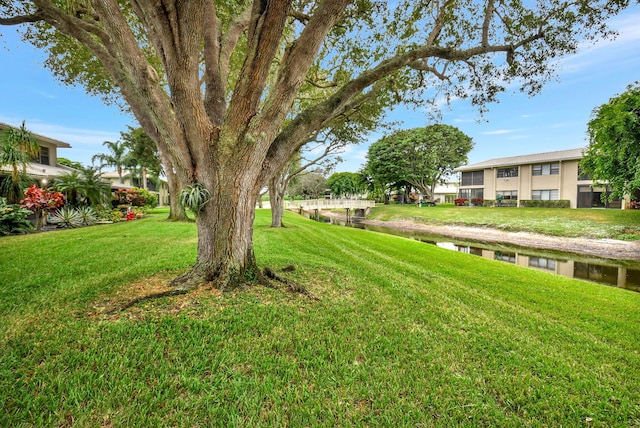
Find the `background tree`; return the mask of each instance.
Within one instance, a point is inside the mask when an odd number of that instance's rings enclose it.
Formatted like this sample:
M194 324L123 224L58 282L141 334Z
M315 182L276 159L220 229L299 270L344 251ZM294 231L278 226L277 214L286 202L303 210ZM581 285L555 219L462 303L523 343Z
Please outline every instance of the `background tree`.
M57 160L57 164L65 166L79 170L84 170L85 167L81 162L77 161L73 161L69 159L62 157L58 157Z
M288 190L289 195L295 198L295 197L299 196L305 199L319 199L323 197L326 189L327 189L327 179L322 170L317 170L306 171L294 179L290 184Z
M183 221L187 220L187 216L184 207L178 203L181 186L170 162L168 158L160 153L156 144L142 128L134 128L129 126L127 132L121 132L121 139L125 145L129 150L129 154L135 163L140 166L143 174L142 181L142 187L146 189L146 177L147 171L157 179L159 185L159 178L163 173L167 178L169 193L169 204L170 210L168 219L178 221Z
M442 178L452 173L454 169L465 163L469 152L473 147L472 139L455 127L442 124L437 124L421 128L400 131L379 140L371 145L368 150L366 170L373 180L379 183L397 183L406 182L418 190L429 200L433 199L434 187L441 182Z
M146 134L142 128L135 128L128 126L127 132L121 132L121 141L128 151L127 155L129 159L129 165L134 164L139 167L142 174L140 187L147 189L147 175L149 174L157 178L163 173L161 158L154 141Z
M339 172L331 175L328 179L326 185L331 191L332 195L337 198L341 198L343 197L349 199L354 196L362 193L366 188L366 184L362 174L350 172Z
M92 157L92 162L99 161L98 169L100 170L105 167L115 167L121 184L124 184L123 170L132 162L128 152L128 148L124 142L118 141L114 142L106 141L102 143L109 151L109 153L103 153L97 154Z
M640 83L629 85L624 93L616 97L610 99L608 103L602 105L594 110L588 125L589 144L581 164L582 169L594 180L601 183L606 183L610 189L609 200L616 198L622 198L628 195L635 199L639 196L640 184Z
M49 51L54 72L65 80L85 84L90 91L101 91L99 74L107 75L141 125L169 160L184 187L201 193L197 220L198 254L194 267L175 283L187 288L210 281L222 288L262 276L254 258L252 236L256 194L283 167L312 134L329 126L333 120L360 107L365 99L374 97L386 106L401 102L420 102L442 96L467 98L479 106L493 100L511 82L517 82L525 92L534 93L549 79L558 57L575 51L580 43L607 34L606 19L628 5L627 0L523 2L471 1L416 2L412 0L385 3L366 0L322 0L318 2L211 0L176 1L54 0L0 1L0 25L29 24L25 37ZM301 90L318 70L329 70L325 80L334 87L324 98L315 98L300 109L292 109ZM97 60L78 64L73 56Z
M316 171L321 170L328 172L342 159L338 156L349 142L340 138L338 133L332 129L322 135L315 135L310 137L310 141L301 148L298 154L294 155L287 164L284 169L274 176L269 182L268 186L270 198L270 203L272 215L272 227L283 227L282 221L284 214L284 204L285 194L292 180L314 167Z
M29 186L30 180L26 174L26 170L27 164L35 160L40 152L40 147L34 135L28 130L23 122L20 128L8 128L0 133L0 168L7 166L11 168L8 174L0 174L0 195L6 197L9 204L16 204L24 197L23 190Z

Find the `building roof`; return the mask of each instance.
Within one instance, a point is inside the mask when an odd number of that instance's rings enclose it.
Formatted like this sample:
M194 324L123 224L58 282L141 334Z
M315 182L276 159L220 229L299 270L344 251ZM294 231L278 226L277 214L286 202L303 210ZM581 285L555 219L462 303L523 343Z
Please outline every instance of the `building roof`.
M71 148L71 145L65 142L60 141L55 139L31 132L38 141L48 143L53 145L59 148ZM14 126L1 122L0 123L0 132L9 129L19 129Z
M455 169L455 171L468 171L499 167L514 166L519 165L571 160L578 160L583 158L583 148L577 148L568 150L540 153L500 158L492 159L481 162L462 166Z
M61 165L52 166L32 162L27 164L26 169L26 173L29 177L38 178L50 178L62 176L66 175L75 170L72 168ZM8 166L3 166L0 170L6 172L10 172L11 168Z

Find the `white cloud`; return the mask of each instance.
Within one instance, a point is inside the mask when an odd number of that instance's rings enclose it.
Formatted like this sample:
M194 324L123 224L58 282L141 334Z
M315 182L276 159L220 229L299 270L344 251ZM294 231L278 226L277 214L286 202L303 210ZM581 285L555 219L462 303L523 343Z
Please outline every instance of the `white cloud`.
M606 57L607 66L611 66L611 61L622 62L627 59L627 53L633 55L638 55L637 47L640 40L640 25L637 24L640 20L640 13L622 15L610 20L610 28L618 32L618 37L607 39L601 39L594 43L589 41L586 41L580 45L577 53L566 57L559 61L564 72L575 73L585 70L593 69L603 65Z
M35 94L44 98L50 99L54 99L57 98L53 95L43 91L32 89L30 89L31 92Z
M30 122L29 129L36 133L66 142L72 145L76 144L101 146L104 141L115 141L120 138L120 134L116 132L92 129L87 129L67 127L59 125L36 122Z
M481 132L482 135L500 135L507 134L515 132L515 130L511 130L501 129L502 130L488 131Z

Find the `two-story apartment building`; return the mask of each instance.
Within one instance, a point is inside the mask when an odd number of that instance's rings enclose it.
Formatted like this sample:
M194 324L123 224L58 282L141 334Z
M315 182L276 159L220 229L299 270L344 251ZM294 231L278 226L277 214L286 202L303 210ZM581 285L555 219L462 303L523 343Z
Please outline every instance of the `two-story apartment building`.
M620 200L604 203L601 199L602 193L607 191L606 187L595 186L593 181L580 172L579 163L583 156L583 148L493 159L460 167L455 170L461 173L461 181L459 197L471 200L477 198L510 201L520 207L520 200L568 200L571 208L589 208L596 207L619 208L624 207Z

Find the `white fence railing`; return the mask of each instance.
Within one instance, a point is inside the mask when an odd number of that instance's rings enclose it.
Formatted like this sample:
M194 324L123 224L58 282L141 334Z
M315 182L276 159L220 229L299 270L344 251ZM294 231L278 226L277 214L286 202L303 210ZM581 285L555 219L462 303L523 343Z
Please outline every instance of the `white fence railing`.
M330 199L315 199L313 200L285 201L285 209L299 209L301 208L305 210L326 209L337 209L341 208L346 209L354 209L374 207L376 202L372 200Z

